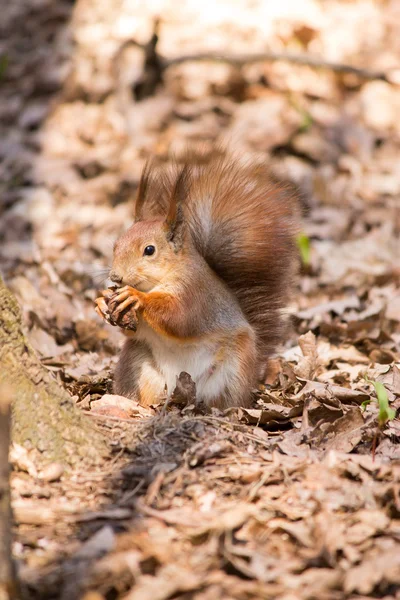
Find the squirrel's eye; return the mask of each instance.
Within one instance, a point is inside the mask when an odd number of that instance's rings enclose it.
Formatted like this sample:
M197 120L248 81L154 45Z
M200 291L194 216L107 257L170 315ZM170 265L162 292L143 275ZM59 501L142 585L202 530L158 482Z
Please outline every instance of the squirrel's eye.
M143 255L148 256L150 256L154 254L155 250L155 246L151 245L145 247L143 254Z

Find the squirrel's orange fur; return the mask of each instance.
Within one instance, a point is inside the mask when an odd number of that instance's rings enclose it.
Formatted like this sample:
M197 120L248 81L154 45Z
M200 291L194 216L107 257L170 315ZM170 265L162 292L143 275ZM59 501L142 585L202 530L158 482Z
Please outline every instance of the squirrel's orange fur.
M286 301L294 263L297 204L292 190L272 179L264 166L245 163L220 151L208 155L189 154L184 161L170 168L147 164L141 179L135 209L135 223L116 241L111 278L123 287L113 300L121 310L135 309L139 320L137 332L125 344L115 374L114 388L116 393L137 398L144 404L150 404L157 396L173 392L176 378L183 371L188 372L196 384L197 397L210 405L227 406L247 404L261 366L280 340L282 327L281 311ZM149 245L155 247L154 254L147 256L144 252Z

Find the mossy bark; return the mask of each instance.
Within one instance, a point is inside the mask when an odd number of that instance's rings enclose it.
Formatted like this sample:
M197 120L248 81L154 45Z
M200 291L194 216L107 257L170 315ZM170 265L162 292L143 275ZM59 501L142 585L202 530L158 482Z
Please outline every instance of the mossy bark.
M0 384L5 383L11 386L14 391L14 399L12 407L12 440L22 445L26 448L36 450L36 458L40 466L53 462L60 462L68 466L74 466L83 462L95 465L106 452L106 444L102 437L73 404L67 393L57 383L49 372L43 367L23 332L19 305L0 277Z
M12 398L12 391L8 387L0 386L0 600L16 600L19 596L19 588L16 576L16 572L11 553L11 532L12 514L10 502L9 476L8 452L10 432L10 406Z

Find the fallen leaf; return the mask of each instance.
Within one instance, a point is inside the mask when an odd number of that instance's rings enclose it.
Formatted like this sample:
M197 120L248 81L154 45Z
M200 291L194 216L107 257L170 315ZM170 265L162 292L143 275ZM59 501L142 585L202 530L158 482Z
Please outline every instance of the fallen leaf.
M102 414L110 416L120 416L121 418L144 417L152 416L155 413L150 409L142 407L136 400L130 399L123 396L111 394L104 394L102 397L91 402L91 411L98 414Z
M310 320L316 316L323 315L331 312L337 315L342 315L346 310L351 308L358 309L360 305L360 302L357 296L353 295L340 300L337 300L324 303L296 312L296 317L300 319Z
M327 427L324 431L321 441L324 447L325 451L334 450L347 453L352 451L360 442L362 438L362 430L365 424L359 408L350 408L348 412Z
M385 314L386 318L399 322L400 322L400 294L396 294L393 298L390 299L387 305Z
M298 377L306 379L312 379L316 372L319 366L317 344L315 335L310 331L298 338L299 345L303 355L303 357L298 363L294 370L295 373Z
M43 330L35 326L29 333L29 340L36 351L44 358L56 358L73 351L73 347L72 344L67 344L59 346L56 342L54 338Z
M335 397L342 402L348 403L355 402L359 404L369 400L370 396L368 393L361 391L321 382L313 381L307 381L305 385L300 392L293 397L293 399L299 400L304 398L307 394L311 394L319 400L327 402Z
M150 598L153 600L167 600L175 596L179 593L191 592L202 586L203 578L195 574L192 570L184 568L178 565L170 564L161 567L157 572L157 576L155 577L148 575L142 575L136 583L132 591L126 596L126 600L147 600Z
M398 551L398 546L389 540L386 549L374 549L367 558L364 558L361 564L353 567L346 572L344 583L344 588L346 593L357 592L361 594L370 594L378 587L384 587L392 585L398 585L400 578L400 554Z
M302 409L300 403L296 406L292 407L283 406L275 404L270 404L264 403L262 409L249 409L241 408L240 411L242 415L242 419L249 424L262 425L266 425L272 422L285 422L294 417L301 415Z
M171 403L180 405L185 406L195 403L196 399L196 386L188 373L182 372L176 380L176 385L175 389L172 394L170 401Z

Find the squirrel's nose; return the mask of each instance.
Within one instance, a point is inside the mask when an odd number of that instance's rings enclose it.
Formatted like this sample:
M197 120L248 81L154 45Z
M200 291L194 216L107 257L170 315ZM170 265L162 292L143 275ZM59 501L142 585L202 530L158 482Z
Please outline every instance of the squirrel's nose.
M123 279L117 272L112 270L109 276L111 280L112 281L117 284L121 284L123 280Z

